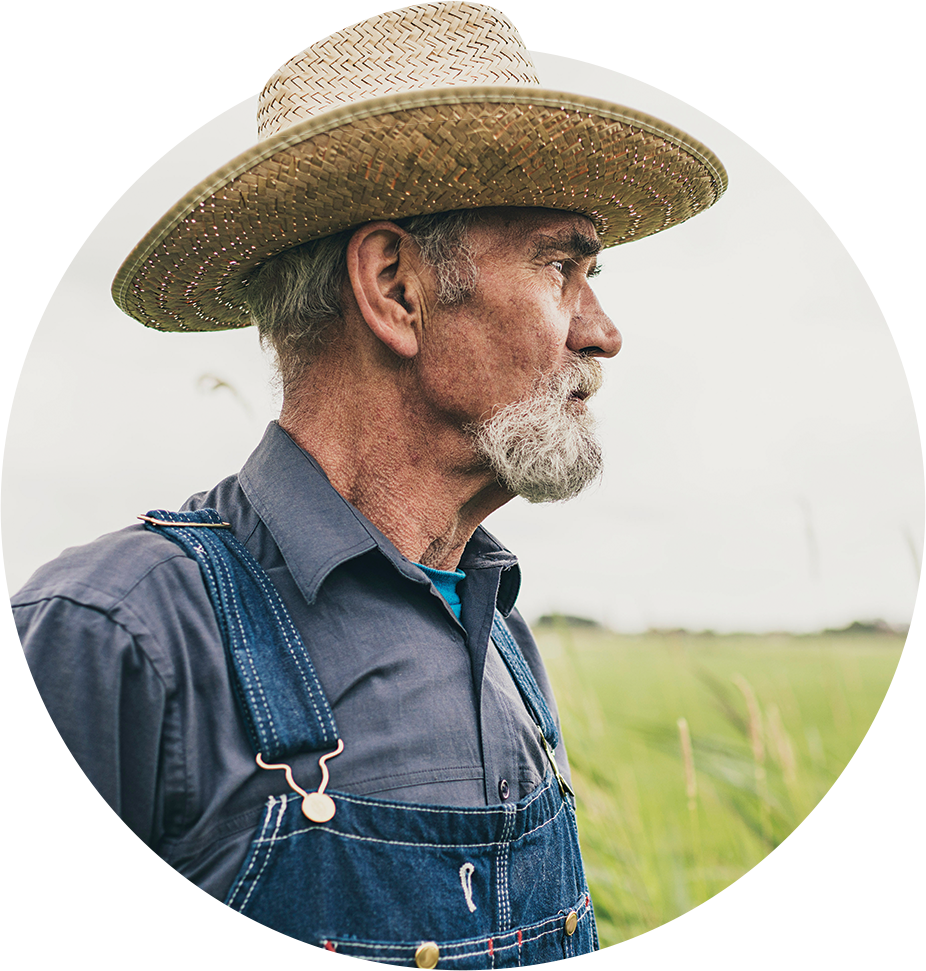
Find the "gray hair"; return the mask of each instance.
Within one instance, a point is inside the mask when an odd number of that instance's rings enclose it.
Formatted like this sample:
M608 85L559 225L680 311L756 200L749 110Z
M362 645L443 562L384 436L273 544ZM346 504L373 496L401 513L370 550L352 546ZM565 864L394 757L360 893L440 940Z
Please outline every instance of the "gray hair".
M319 348L336 337L335 325L343 316L342 290L346 277L346 252L356 227L287 250L265 261L249 276L246 299L252 322L258 327L262 344L271 347L275 353L284 392L288 390ZM406 231L418 247L423 261L437 272L438 300L445 305L459 304L475 290L476 270L467 234L478 218L478 210L456 210L436 214L408 217L393 221Z

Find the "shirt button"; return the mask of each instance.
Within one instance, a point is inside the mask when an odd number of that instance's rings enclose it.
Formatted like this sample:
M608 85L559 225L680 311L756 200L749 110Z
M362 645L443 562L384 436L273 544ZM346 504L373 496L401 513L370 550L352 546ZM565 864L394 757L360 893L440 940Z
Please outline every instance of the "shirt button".
M506 779L502 779L499 783L498 789L500 798L504 801L508 799L510 794L510 789L508 781Z

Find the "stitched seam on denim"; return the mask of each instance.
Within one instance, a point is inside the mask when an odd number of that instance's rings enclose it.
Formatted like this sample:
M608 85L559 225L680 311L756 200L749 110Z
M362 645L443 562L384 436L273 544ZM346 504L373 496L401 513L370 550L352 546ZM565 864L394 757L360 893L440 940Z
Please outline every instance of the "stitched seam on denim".
M260 855L257 851L256 841L253 845L254 850L249 861L248 866L245 872L236 883L233 893L229 899L228 906L235 908L234 899L238 894ZM263 822L262 823L260 829L261 834L265 833L270 821L273 817L273 810L276 803L275 797L271 796L268 800Z
M195 531L191 536L184 532L196 560L213 574L215 584L226 593L228 609L224 610L229 626L234 625L238 629L240 649L234 653L245 660L240 669L245 690L252 702L248 707L263 749L267 747L267 728L270 737L276 745L280 745L280 739L254 658L251 646L244 636L244 626L234 597L227 593L234 588L231 571L224 557L211 549L212 545L230 552L260 587L277 623L276 628L296 666L322 732L337 737L337 731L329 708L325 716L319 708L319 695L327 708L327 701L304 648L276 590L246 548L232 535L229 544L223 544L221 539L210 537L208 549ZM306 668L311 676L317 691L306 680ZM260 699L260 707L256 708L255 686ZM298 645L302 647L302 654L296 649ZM206 517L206 521L212 521L212 517Z
M503 916L504 910L503 897L501 885L502 857L506 845L504 838L506 831L510 821L510 817L506 817L503 822L502 831L501 835L502 839L498 846L495 856L495 876L496 920L500 927L504 927Z
M241 556L239 560L261 587L277 622L277 628L285 643L287 650L294 661L313 708L317 722L326 735L329 731L336 739L338 735L330 707L326 713L319 705L319 695L324 701L324 707L328 707L323 689L299 635L275 588L270 582L262 568L255 569L253 564ZM310 685L307 675L312 679ZM300 654L298 647L303 648Z
M408 945L365 945L361 943L345 942L332 938L336 942L339 951L346 954L351 947L363 950L370 954L376 953L381 949L400 949L408 952L410 957L413 952L413 947ZM513 942L499 946L495 944L493 938L493 950L497 952L510 950L514 948L521 948L524 943L531 943L551 934L561 933L562 929L558 925L531 936L523 935L521 944L515 938ZM484 955L491 953L487 947L483 949L460 952L451 952L452 945L445 945L440 945L442 958L446 960L461 960ZM377 956L375 960L385 963L397 964L406 962L402 957ZM557 925L562 921L562 916L555 918Z
M505 852L505 881L502 889L505 891L505 929L511 928L511 876L509 870L511 863L511 840L514 829L514 813L509 819L509 825L507 835L508 846Z
M493 635L496 627L509 650L511 657L519 671L527 693L531 701L531 707L537 709L536 717L544 731L546 738L548 727L555 738L556 728L544 697L518 645L501 616L496 612L493 627Z
M333 836L341 838L387 845L435 848L448 848L467 849L488 848L503 845L497 841L493 841L482 843L432 843L413 841L404 841L383 839L338 831L329 827L318 825L296 830L278 837L275 833L268 841L282 841L311 832L325 832ZM555 821L563 810L562 803L555 814L535 828L518 835L518 840L538 832ZM262 842L259 837L255 842ZM512 812L509 817L514 817Z
M242 913L251 895L257 887L271 856L272 849L268 849L261 867L239 909ZM276 836L283 819L289 799L288 795L281 796L281 805L278 814L274 834ZM272 846L274 840L272 837L269 842Z
M554 720L544 697L513 636L508 629L499 613L496 609L493 619L491 635L502 658L508 668L519 691L535 722L539 725L544 736L554 749L558 743L558 734Z
M232 612L223 608L221 604L221 593L227 586L222 584L222 578L217 569L218 566L223 572L227 569L221 557L212 557L201 541L195 529L189 533L183 526L164 528L165 534L176 539L192 558L198 563L211 600L216 611L224 615L227 636L232 637L231 625L232 621ZM247 683L247 671L242 671L243 688L253 694L253 687ZM162 518L175 514L162 510L157 510L156 514ZM255 730L264 738L255 723ZM253 712L253 706L249 704L248 709ZM258 687L263 691L258 678ZM211 517L206 517L206 521L211 521Z
M190 741L189 735L185 730L186 725L184 709L180 707L177 712L180 732L179 746L184 781L183 796L183 807L181 819L189 821L195 803L192 762L188 748ZM200 567L199 571L208 599L212 600L210 583L214 584L214 578L204 575L204 571ZM217 617L215 623L221 640L221 625ZM165 818L164 823L165 832L168 831L169 822ZM180 553L188 560L190 559L185 549ZM194 561L199 568L198 558L193 557ZM162 537L167 539L176 547L175 543L167 537Z
M501 813L508 814L512 811L505 807L469 808L465 807L458 807L434 808L415 804L401 803L392 803L378 800L375 805L368 800L359 799L348 794L333 790L328 790L333 797L337 796L339 800L362 806L373 806L378 809L382 807L409 812L438 814L445 815L449 813L464 815L482 816L488 818ZM528 798L521 804L514 807L515 814L523 812L555 784L552 774L545 784L530 794Z
M247 662L239 670L252 701L256 702L255 687L260 698L261 705L249 704L248 708L254 721L254 727L260 737L262 750L268 744L267 731L261 723L265 720L271 738L278 744L279 739L267 698L251 649L245 636L241 615L238 610L234 596L234 585L231 578L231 572L226 561L221 555L212 556L198 541L195 548L202 551L216 571L217 581L225 591L228 607L225 611L230 627L233 621L238 629L238 639L239 649L233 649L233 654ZM233 636L231 629L228 633Z
M494 951L508 950L525 942L529 943L551 933L557 933L564 921L564 911L533 924L492 936ZM373 951L387 950L396 951L412 951L414 944L361 941L329 938L338 945L339 951L346 952L352 948ZM477 954L486 954L489 950L459 953L460 949L470 948L487 942L490 937L477 937L454 942L445 942L440 944L442 954L449 959L456 959ZM591 910L583 895L578 906L574 908L580 922L590 915ZM522 935L522 942L516 941L519 931ZM509 941L509 943L496 944L497 941ZM550 929L536 933L546 927ZM530 938L525 934L533 934Z
M511 847L510 843L514 819L513 814L507 818L504 835L505 845L502 857L502 883L501 887L502 901L502 920L501 929L506 930L510 928L511 918L511 912L509 886L509 866Z
M226 610L227 615L231 613L237 625L241 645L245 649L239 653L243 653L252 672L253 681L256 685L262 704L263 714L269 727L269 731L275 743L279 744L280 739L275 726L265 691L254 661L252 651L248 646L240 613L237 608L232 592L234 588L231 578L231 572L224 558L220 556L210 557L218 568L217 574L219 582L224 584L226 595L231 611ZM196 547L208 556L207 550L198 542ZM249 705L253 717L254 707Z
M517 934L517 929L493 935L481 936L454 942L445 942L440 944L442 953L448 954L453 957L459 957L453 949L463 949L477 946L488 941L489 936L493 936L493 940L500 940L504 941L510 938L512 942L516 942ZM392 950L405 950L415 945L397 943L356 941L348 939L344 940L335 937L330 939L338 943L339 948L348 949L352 947L357 948ZM527 925L520 929L523 933L534 932L553 923L553 931L564 920L564 913L560 912L536 923ZM511 943L501 945L496 949L504 949L515 945Z
M499 927L503 932L510 927L510 898L508 890L508 862L510 855L510 841L514 818L513 813L508 813L503 826L501 837L502 843L497 856L497 887L499 914Z
M237 880L233 894L229 897L228 906L234 908L234 900L255 863L259 855L256 851L256 841L254 842L255 851L252 855L245 873ZM264 819L260 828L260 833L263 834L266 830L272 817L275 803L275 797L270 796L267 803Z
M512 922L510 882L510 870L511 848L512 841L514 837L514 814L511 815L511 824L508 834L508 848L505 859L505 895L506 917L506 927L510 929Z
M241 563L260 586L277 622L277 626L290 655L296 663L296 667L308 694L317 721L323 732L329 731L337 738L337 731L330 708L325 714L319 707L317 695L324 697L324 691L309 659L300 654L297 647L305 648L276 589L270 582L260 565L256 568L246 547L240 547L244 555L239 558ZM307 673L312 679L311 686L306 677ZM241 546L236 538L234 546Z

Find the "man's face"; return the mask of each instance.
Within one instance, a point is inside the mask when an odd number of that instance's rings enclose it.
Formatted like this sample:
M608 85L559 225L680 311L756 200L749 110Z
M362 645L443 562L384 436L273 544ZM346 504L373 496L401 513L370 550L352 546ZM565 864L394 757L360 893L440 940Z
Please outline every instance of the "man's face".
M493 209L469 234L478 276L476 291L460 306L435 308L425 346L431 379L436 383L443 405L471 434L477 454L487 462L510 491L537 502L571 497L597 476L600 466L600 450L592 433L593 421L584 400L600 386L600 366L594 358L614 356L620 350L621 336L597 301L587 278L595 269L599 244L591 221L574 214L538 209Z

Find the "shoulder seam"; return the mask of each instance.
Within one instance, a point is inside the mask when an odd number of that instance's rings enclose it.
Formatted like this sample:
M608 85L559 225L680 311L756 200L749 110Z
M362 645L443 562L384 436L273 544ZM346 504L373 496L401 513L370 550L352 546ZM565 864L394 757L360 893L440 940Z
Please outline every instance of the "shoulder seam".
M105 607L98 604L81 602L73 593L63 593L52 585L31 589L27 586L19 591L11 600L11 606L16 607L28 606L55 599L66 599L78 605L106 612L121 604L138 586L156 570L167 563L177 559L194 561L178 547L152 564L128 587L118 593L108 592L82 579L72 578L67 581L68 588L80 587L92 592L109 605Z

